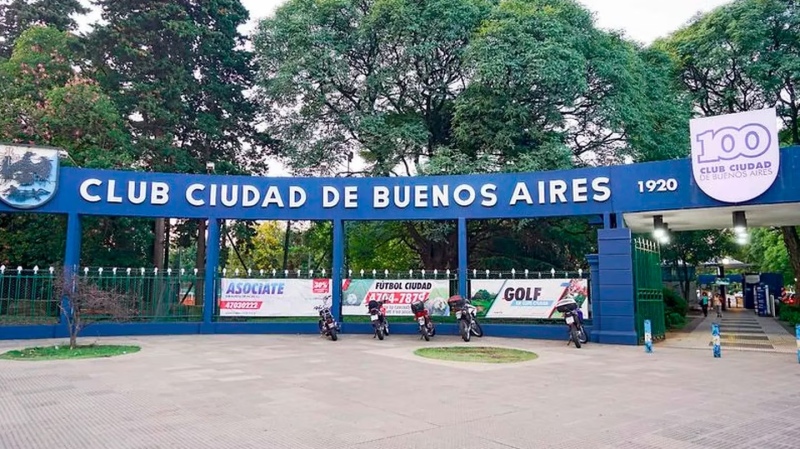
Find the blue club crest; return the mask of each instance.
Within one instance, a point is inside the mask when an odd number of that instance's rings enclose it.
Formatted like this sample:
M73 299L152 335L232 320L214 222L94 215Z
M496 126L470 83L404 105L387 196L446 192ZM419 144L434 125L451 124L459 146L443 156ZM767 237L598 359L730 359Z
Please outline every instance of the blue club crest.
M20 145L0 145L0 200L13 208L22 209L32 209L43 205L54 196L58 185L59 163L59 149L44 148Z

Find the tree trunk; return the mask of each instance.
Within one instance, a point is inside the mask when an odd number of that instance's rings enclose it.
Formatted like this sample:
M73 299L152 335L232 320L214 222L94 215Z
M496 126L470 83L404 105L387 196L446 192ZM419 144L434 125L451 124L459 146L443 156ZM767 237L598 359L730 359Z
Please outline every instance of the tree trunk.
M68 327L70 335L70 349L72 350L76 349L77 345L77 337L79 332L81 328L80 317L77 311L73 311L72 321L68 323ZM70 307L76 307L73 303Z
M287 270L289 250L290 243L291 227L291 221L287 221L283 247L283 262L282 266L284 271Z
M154 267L160 270L164 269L164 258L165 236L165 218L157 218L155 221L154 237L153 262Z
M164 261L164 265L166 268L170 268L170 237L171 229L169 220L165 220L165 232Z
M198 224L197 249L196 254L195 267L201 275L200 279L204 279L206 274L205 269L206 241L206 221L201 219ZM195 304L199 306L203 304L204 290L204 285L196 280L195 289Z
M785 245L787 249L789 260L794 276L798 281L795 281L795 292L800 292L800 237L798 234L797 227L793 226L785 226L781 228Z

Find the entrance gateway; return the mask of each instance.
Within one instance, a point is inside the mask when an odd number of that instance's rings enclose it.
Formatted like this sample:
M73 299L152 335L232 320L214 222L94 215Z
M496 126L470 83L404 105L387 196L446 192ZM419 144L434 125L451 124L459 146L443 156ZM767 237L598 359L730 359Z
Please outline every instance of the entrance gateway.
M693 120L691 124L692 159L530 173L392 178L282 178L154 173L58 167L58 150L6 145L0 175L0 213L29 212L67 215L66 270L78 270L81 242L81 215L208 219L206 273L215 273L219 260L220 219L273 220L333 220L332 286L342 286L344 251L344 222L360 220L456 220L458 224L458 293L467 297L467 220L579 216L590 216L603 226L598 231L598 253L589 255L593 323L589 329L591 341L615 344L638 344L643 319L663 320L663 309L653 306L661 302L658 244L634 239L633 232L652 233L656 216L660 225L674 231L731 227L732 212L744 212L751 227L800 224L800 179L792 174L800 172L800 147L779 148L774 109ZM195 323L98 323L86 329L94 335L225 333L318 333L317 323L256 322L214 322L215 301L204 301L202 321ZM496 336L564 339L563 325L484 324L486 334ZM65 324L0 326L0 339L61 337L67 334ZM8 174L10 160L23 161L25 183ZM216 298L215 276L204 276L203 297ZM372 332L367 323L343 323L346 333ZM332 311L342 310L342 289L332 288ZM409 331L416 333L415 324L408 323ZM402 333L402 323L392 327Z

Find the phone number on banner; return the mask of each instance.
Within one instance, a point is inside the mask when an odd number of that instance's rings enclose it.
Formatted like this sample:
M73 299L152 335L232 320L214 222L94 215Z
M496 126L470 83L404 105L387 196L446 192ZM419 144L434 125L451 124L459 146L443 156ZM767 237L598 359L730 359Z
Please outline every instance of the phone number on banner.
M256 310L261 308L262 301L221 301L220 305L220 309L233 309Z
M426 301L429 297L430 292L369 292L366 298L366 302L373 300L387 302L393 304L410 304L417 301Z

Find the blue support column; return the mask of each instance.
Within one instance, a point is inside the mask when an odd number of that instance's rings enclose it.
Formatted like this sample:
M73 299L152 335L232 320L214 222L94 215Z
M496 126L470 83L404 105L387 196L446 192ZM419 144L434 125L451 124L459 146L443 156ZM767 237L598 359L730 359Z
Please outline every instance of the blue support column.
M71 278L72 275L79 272L81 248L82 236L82 229L80 216L75 213L70 213L67 218L67 228L66 245L64 259L64 270L63 274L65 280ZM66 296L61 298L62 310L59 319L61 325L66 325L67 321L64 315L66 310L68 310L68 304Z
M332 267L332 302L331 309L338 322L342 323L342 279L344 263L344 251L345 241L344 222L340 219L333 219L333 244Z
M203 333L209 333L213 332L212 321L217 302L216 293L216 278L219 264L220 244L220 224L218 219L208 219L207 234L206 255L204 281L203 308Z
M633 258L632 235L630 229L622 228L598 230L598 278L597 290L601 299L593 304L595 317L600 316L599 326L595 324L592 331L592 337L600 343L637 345L638 341L635 324L635 292Z
M589 336L593 342L598 342L595 336L595 332L602 329L602 316L599 305L602 303L602 292L599 287L599 258L597 254L590 254L586 256L590 271L589 286L590 315L589 317L592 321L592 331Z
M469 297L467 278L468 268L467 230L467 225L466 218L460 217L458 220L457 230L458 234L458 294L465 298Z

